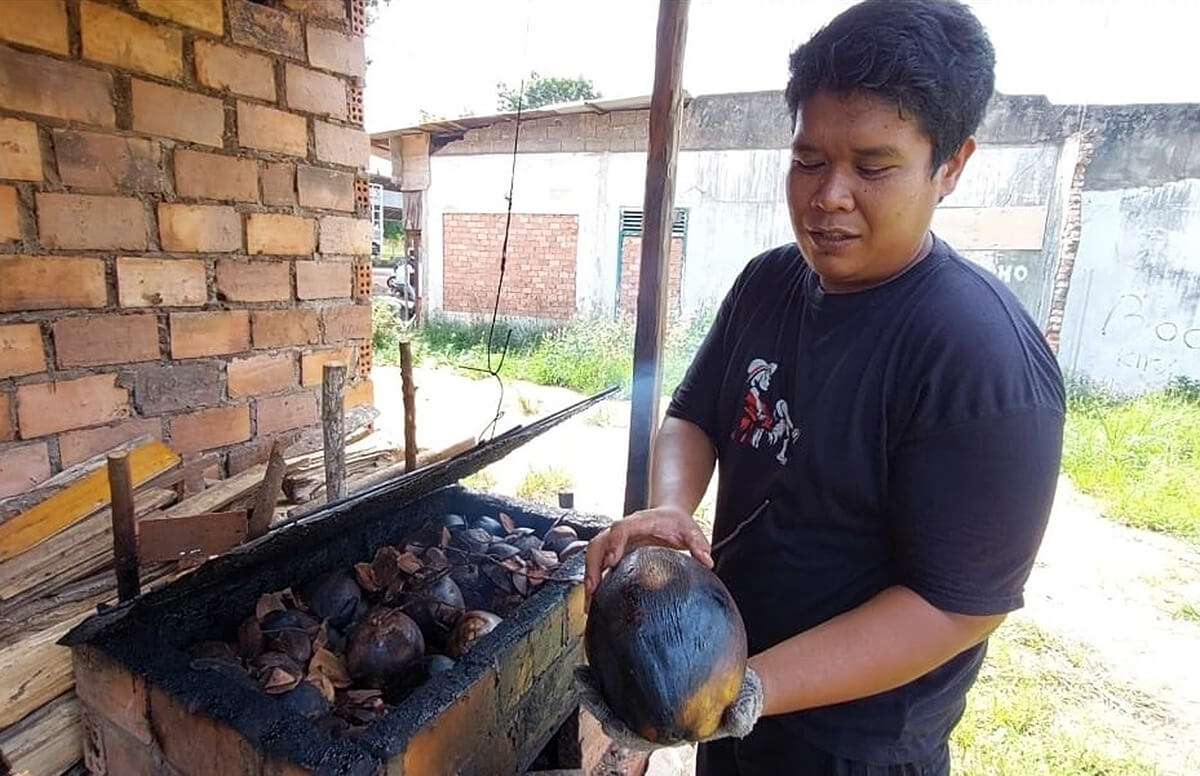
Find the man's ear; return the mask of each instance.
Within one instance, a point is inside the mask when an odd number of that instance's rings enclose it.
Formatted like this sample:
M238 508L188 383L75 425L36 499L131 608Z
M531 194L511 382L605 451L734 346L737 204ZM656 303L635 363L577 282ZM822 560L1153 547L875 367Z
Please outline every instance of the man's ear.
M948 158L943 164L940 171L940 179L938 183L939 195L939 202L954 191L967 162L977 148L977 143L974 136L970 136L962 144L955 153Z

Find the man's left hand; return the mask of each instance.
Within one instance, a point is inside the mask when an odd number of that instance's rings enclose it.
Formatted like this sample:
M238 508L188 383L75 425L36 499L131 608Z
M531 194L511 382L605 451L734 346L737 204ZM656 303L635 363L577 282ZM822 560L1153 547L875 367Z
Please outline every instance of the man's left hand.
M652 751L665 745L647 740L628 728L606 704L599 690L599 685L588 666L577 666L574 671L574 684L580 695L582 706L599 721L605 734L619 746L636 751ZM763 691L760 679L751 667L747 666L742 686L737 697L724 712L721 724L715 733L702 740L709 741L730 737L742 738L749 734L761 715L763 707Z

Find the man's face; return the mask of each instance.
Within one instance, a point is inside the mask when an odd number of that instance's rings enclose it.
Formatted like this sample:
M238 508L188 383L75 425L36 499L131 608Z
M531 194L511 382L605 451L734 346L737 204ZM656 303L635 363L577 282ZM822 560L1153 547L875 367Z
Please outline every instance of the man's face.
M798 246L828 292L848 292L868 288L893 276L918 256L939 199L951 193L976 143L972 137L936 171L931 171L932 145L913 118L901 116L895 104L867 91L841 95L821 92L802 103L797 114L788 182L788 200L791 219Z

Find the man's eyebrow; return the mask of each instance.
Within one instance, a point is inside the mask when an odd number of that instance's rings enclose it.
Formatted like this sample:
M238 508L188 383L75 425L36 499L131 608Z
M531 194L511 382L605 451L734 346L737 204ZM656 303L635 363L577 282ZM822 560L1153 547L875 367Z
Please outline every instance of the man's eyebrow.
M854 156L861 158L889 158L901 155L896 147L889 145L882 145L854 149ZM792 143L792 151L795 153L818 153L821 151L812 144L804 142Z

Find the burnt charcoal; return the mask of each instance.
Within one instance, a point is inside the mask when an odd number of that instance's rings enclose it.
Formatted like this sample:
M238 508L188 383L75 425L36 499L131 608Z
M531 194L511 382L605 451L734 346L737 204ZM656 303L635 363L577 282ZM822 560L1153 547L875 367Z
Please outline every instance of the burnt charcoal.
M265 638L265 643L268 649L285 654L300 664L304 664L312 657L312 638L303 631L286 629L275 632Z
M550 529L546 534L543 540L543 548L556 553L560 553L579 538L574 529L568 526L563 525L559 525Z
M345 653L347 640L343 632L337 628L328 627L326 630L326 647L330 650L336 653Z
M516 556L520 554L520 550L513 545L502 542L496 542L489 547L486 554L491 558L498 561L503 561Z
M507 594L514 591L510 571L502 567L492 563L483 563L480 568L485 577L490 581L495 592L502 594Z
M454 550L470 555L484 553L495 537L486 531L476 528L471 528L464 531L456 532L452 537L450 546L452 551L449 556L455 557Z
M242 658L249 661L255 659L264 650L264 638L259 621L256 616L249 616L240 624L238 631L238 652Z
M527 557L530 553L541 550L542 540L531 532L528 534L516 534L506 537L505 543L515 547L519 550L522 555Z
M238 665L221 660L217 660L206 658L198 658L191 660L188 667L198 671L206 671L217 674L244 686L253 687L257 686L245 669Z
M233 649L228 643L221 641L202 641L194 644L188 648L189 656L195 659L222 661L227 663L238 664L238 658Z
M448 513L437 519L436 522L439 526L444 527L452 531L464 530L467 526L466 520L463 516L458 514Z
M330 705L320 689L311 682L305 681L300 683L294 688L277 696L287 710L311 720L320 717L329 711Z
M497 538L502 538L510 533L499 521L488 516L478 516L471 524L471 528L482 530Z
M285 630L295 630L303 632L305 628L305 624L298 611L286 610L273 610L260 620L260 628L265 638Z
M387 704L398 705L429 679L429 674L423 661L413 664L387 682L383 689L383 699Z
M351 730L352 724L342 717L336 714L328 714L315 721L314 725L319 730L330 734L336 737L341 737Z
M344 627L349 624L361 599L362 592L351 569L340 568L317 577L306 584L302 590L302 594L312 611L318 618L326 620L335 627Z
M450 563L445 552L439 547L431 547L424 552L422 556L423 566L422 571L439 572L449 568Z
M450 576L458 586L463 596L465 606L470 609L486 608L492 596L493 586L490 582L481 572L477 563L454 566Z

